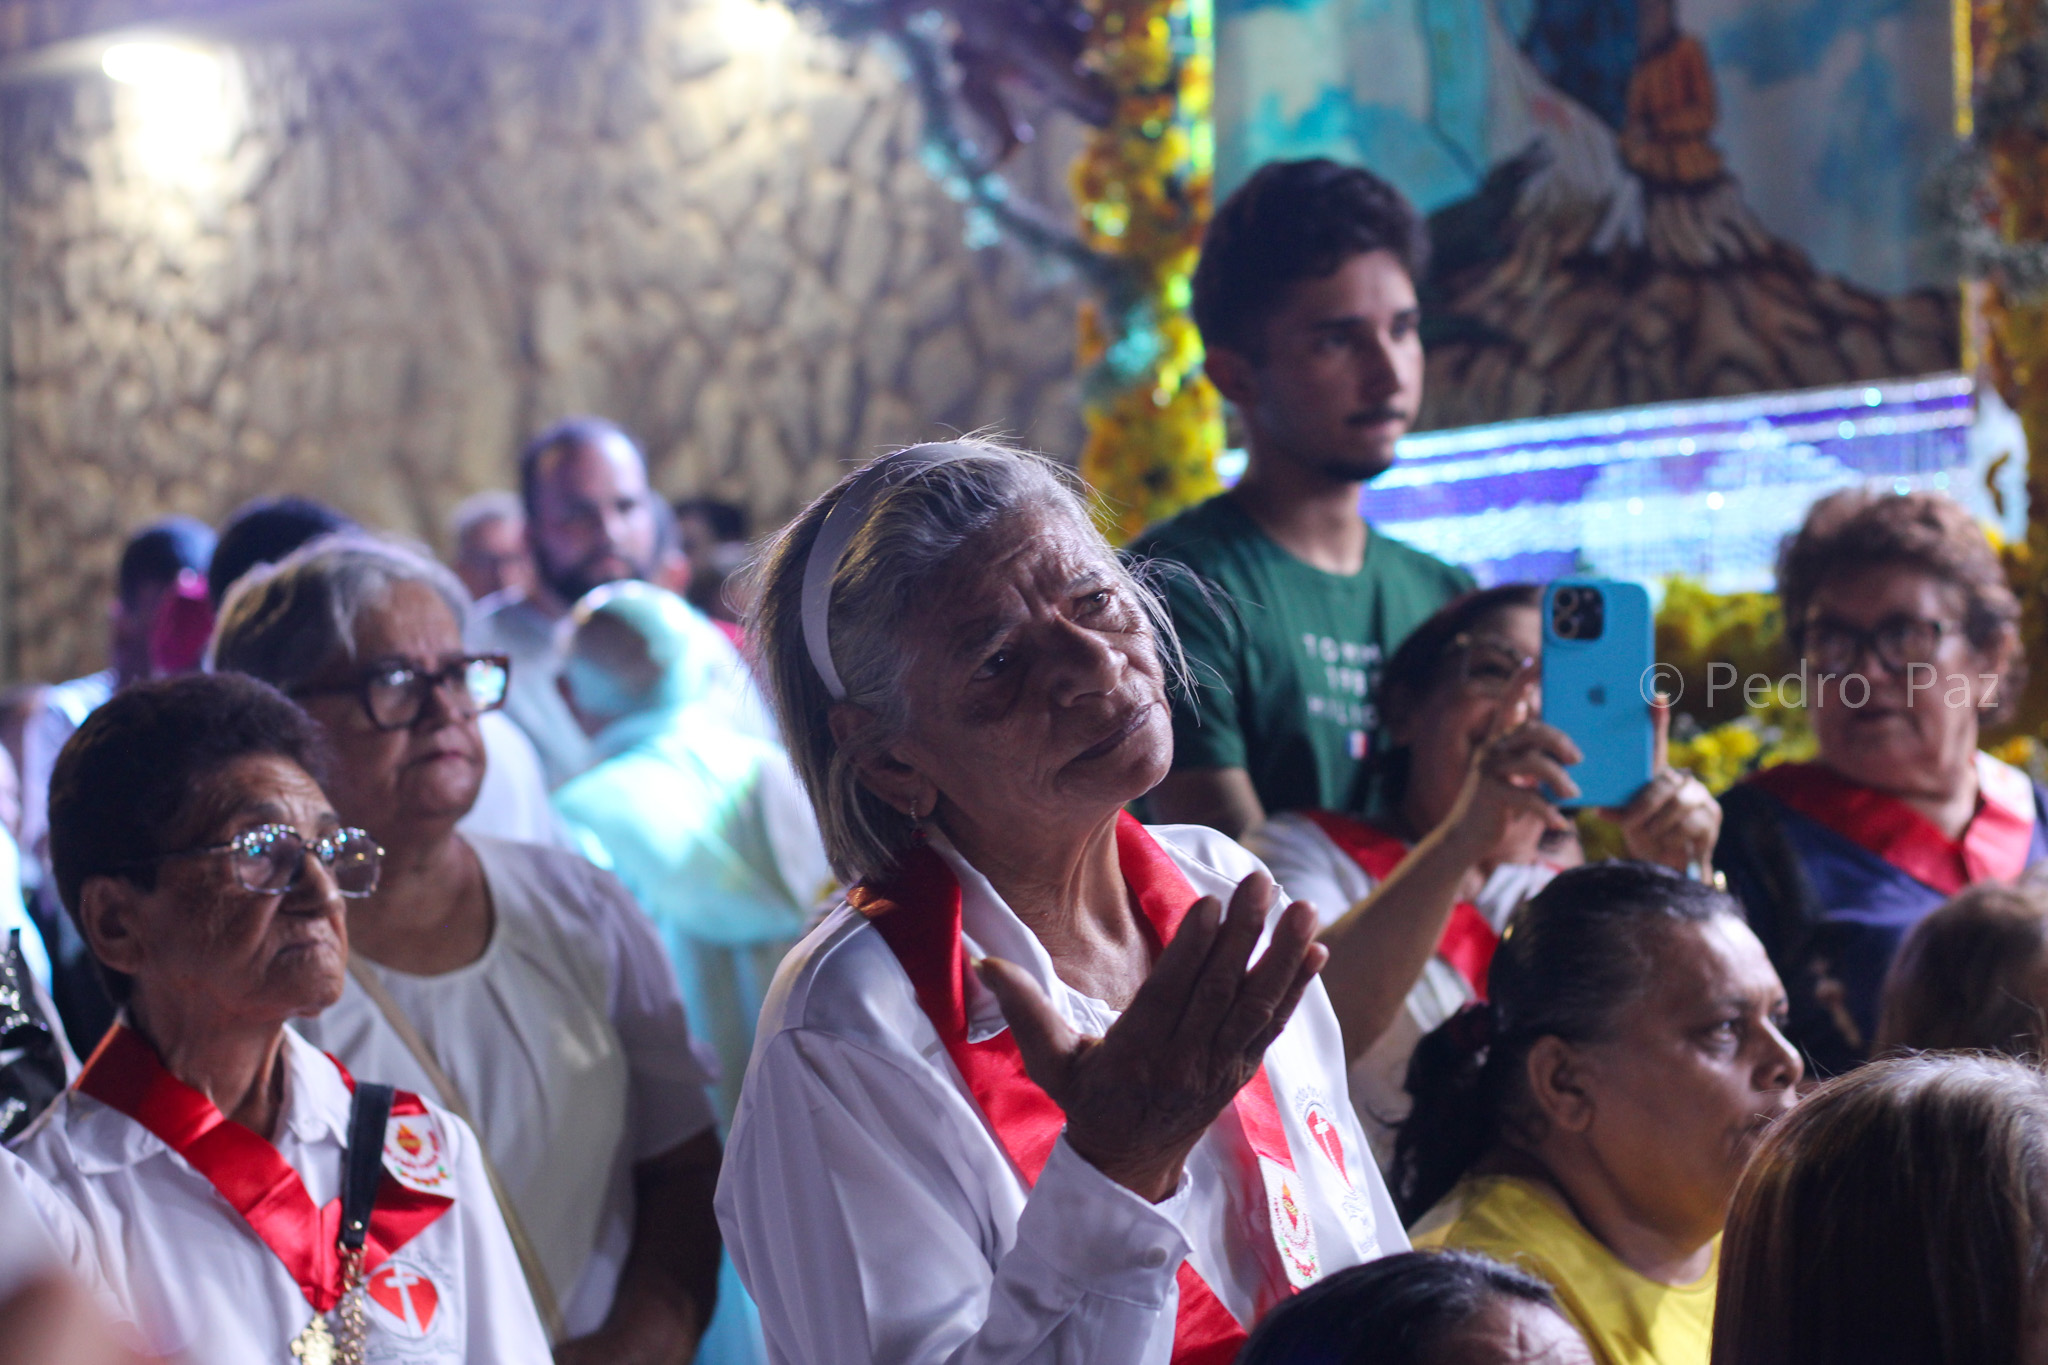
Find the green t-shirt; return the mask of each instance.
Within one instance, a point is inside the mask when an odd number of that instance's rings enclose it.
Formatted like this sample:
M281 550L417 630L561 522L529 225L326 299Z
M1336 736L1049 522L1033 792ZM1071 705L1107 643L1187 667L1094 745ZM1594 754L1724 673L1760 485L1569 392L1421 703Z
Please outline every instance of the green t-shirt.
M1363 765L1378 720L1373 701L1383 660L1424 620L1475 583L1470 575L1373 529L1359 572L1347 576L1324 572L1294 557L1266 535L1233 497L1225 493L1150 529L1132 547L1135 557L1179 561L1200 576L1165 574L1161 585L1196 683L1192 696L1175 691L1175 769L1244 768L1268 814L1303 809L1358 811L1364 807Z

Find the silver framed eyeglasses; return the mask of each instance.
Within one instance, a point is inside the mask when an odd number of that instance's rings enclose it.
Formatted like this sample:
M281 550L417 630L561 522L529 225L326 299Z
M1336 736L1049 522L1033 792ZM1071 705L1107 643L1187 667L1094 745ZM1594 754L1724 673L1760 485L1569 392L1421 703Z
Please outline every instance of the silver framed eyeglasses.
M245 890L264 895L284 895L301 881L309 852L329 870L341 895L350 898L367 898L378 888L383 850L365 830L346 827L313 841L288 824L266 824L238 835L223 843L175 851L144 860L144 864L205 855L227 854L238 884Z
M435 671L404 661L383 662L363 671L352 681L330 686L297 688L294 697L355 694L372 724L385 731L408 729L418 722L429 695L442 686L452 686L458 701L467 705L455 713L468 717L502 708L509 688L510 658L502 653L456 657Z

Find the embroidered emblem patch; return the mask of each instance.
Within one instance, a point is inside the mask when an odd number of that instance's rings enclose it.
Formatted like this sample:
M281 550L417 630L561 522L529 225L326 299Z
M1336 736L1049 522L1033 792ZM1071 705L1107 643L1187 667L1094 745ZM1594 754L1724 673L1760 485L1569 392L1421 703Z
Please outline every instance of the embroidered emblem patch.
M1270 1158L1260 1156L1258 1160L1267 1191L1269 1217L1277 1250L1289 1283L1296 1289L1303 1288L1319 1279L1320 1266L1314 1227L1305 1204L1305 1195L1298 1176Z
M400 1262L388 1262L366 1281L365 1290L380 1326L398 1336L416 1339L426 1337L431 1330L439 1308L439 1294L434 1282L418 1269Z
M387 1171L402 1184L420 1193L441 1194L453 1181L447 1161L447 1147L433 1115L408 1115L391 1117L387 1127L384 1160Z
M1342 1138L1334 1121L1319 1099L1311 1098L1303 1110L1303 1123L1316 1146L1335 1167L1347 1186L1351 1184Z

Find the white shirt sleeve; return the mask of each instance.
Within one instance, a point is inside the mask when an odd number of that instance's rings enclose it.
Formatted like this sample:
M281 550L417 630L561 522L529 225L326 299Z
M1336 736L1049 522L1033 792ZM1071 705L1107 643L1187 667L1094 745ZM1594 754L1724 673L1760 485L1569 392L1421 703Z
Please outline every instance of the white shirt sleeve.
M933 1073L922 1075L835 1034L791 1028L770 1039L757 1054L719 1188L718 1211L731 1253L758 1305L772 1360L790 1365L1022 1365L1165 1365L1171 1352L1178 1268L1190 1249L1176 1216L1188 1199L1188 1186L1156 1207L1113 1182L1075 1155L1061 1138L1028 1196L962 1164L962 1153L986 1143L979 1117ZM990 1201L1021 1201L1012 1237Z
M714 1125L715 1119L707 1089L709 1077L693 1051L685 1009L672 964L654 927L615 876L591 867L592 916L602 923L611 939L612 979L610 1015L628 1063L628 1146L634 1163L660 1156Z
M32 1279L67 1266L89 1276L94 1262L89 1240L81 1220L43 1178L5 1148L0 1148L0 1228L7 1230L0 1237L0 1299L4 1299Z

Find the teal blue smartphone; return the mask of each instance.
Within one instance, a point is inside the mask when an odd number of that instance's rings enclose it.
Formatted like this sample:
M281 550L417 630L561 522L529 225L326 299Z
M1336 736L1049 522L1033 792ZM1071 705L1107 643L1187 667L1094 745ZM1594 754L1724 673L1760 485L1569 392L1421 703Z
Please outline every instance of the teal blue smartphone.
M1541 690L1544 721L1567 734L1582 752L1582 761L1567 770L1581 792L1565 804L1575 807L1623 805L1649 781L1652 772L1654 737L1649 698L1654 695L1654 631L1649 595L1641 585L1625 581L1573 578L1551 582L1544 591Z

